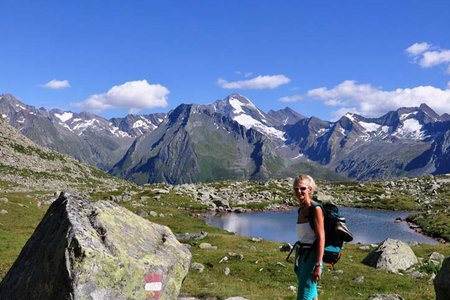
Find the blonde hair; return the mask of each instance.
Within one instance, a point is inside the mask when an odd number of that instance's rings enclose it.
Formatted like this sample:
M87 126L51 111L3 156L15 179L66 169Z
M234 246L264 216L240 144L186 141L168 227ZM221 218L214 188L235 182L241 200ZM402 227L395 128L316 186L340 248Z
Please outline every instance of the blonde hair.
M309 183L310 188L311 186L312 193L311 191L312 195L317 189L317 186L314 180L310 175L302 174L296 177L293 184L294 187L301 181L307 180Z

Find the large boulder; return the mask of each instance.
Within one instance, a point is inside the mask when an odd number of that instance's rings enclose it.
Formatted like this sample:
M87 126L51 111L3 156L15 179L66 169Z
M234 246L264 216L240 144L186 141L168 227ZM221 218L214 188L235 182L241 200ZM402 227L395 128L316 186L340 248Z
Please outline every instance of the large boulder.
M446 300L450 299L450 257L447 257L444 261L440 270L437 274L434 280L434 285L436 296L436 300Z
M92 202L80 196L62 194L51 206L0 285L0 299L176 299L183 280L189 270L191 255L188 249L177 241L171 230L167 227L152 223L111 202L105 201Z
M412 266L418 263L418 260L414 253L409 245L401 241L388 238L379 245L376 249L369 253L367 257L363 261L363 263L380 269L395 273L398 273L399 271L406 270Z

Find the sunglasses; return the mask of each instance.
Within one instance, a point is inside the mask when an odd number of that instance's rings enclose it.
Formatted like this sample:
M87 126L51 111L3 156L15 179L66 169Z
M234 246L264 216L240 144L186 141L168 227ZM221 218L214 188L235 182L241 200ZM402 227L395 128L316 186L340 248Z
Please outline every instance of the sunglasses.
M294 187L294 190L298 191L299 190L304 191L309 187Z

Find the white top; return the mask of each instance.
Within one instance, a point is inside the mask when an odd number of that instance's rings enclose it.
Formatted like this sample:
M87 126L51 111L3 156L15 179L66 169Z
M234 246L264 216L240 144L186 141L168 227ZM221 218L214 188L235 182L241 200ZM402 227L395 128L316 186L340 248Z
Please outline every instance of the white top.
M307 243L312 244L316 240L316 236L314 231L311 227L311 226L308 221L307 223L304 223L296 224L296 228L297 238L301 243Z

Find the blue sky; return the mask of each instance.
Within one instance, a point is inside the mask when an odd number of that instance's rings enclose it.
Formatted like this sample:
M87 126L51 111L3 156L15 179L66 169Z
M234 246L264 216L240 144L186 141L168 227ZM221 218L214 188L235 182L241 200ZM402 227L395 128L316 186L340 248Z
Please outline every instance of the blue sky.
M349 110L367 116L377 116L402 106L417 106L424 101L439 113L450 113L450 8L448 1L371 1L236 1L232 0L188 1L6 1L0 1L0 38L0 94L10 93L32 106L76 111L89 110L108 118L133 113L167 112L181 103L207 104L236 92L247 97L265 112L288 106L302 114L332 121Z

